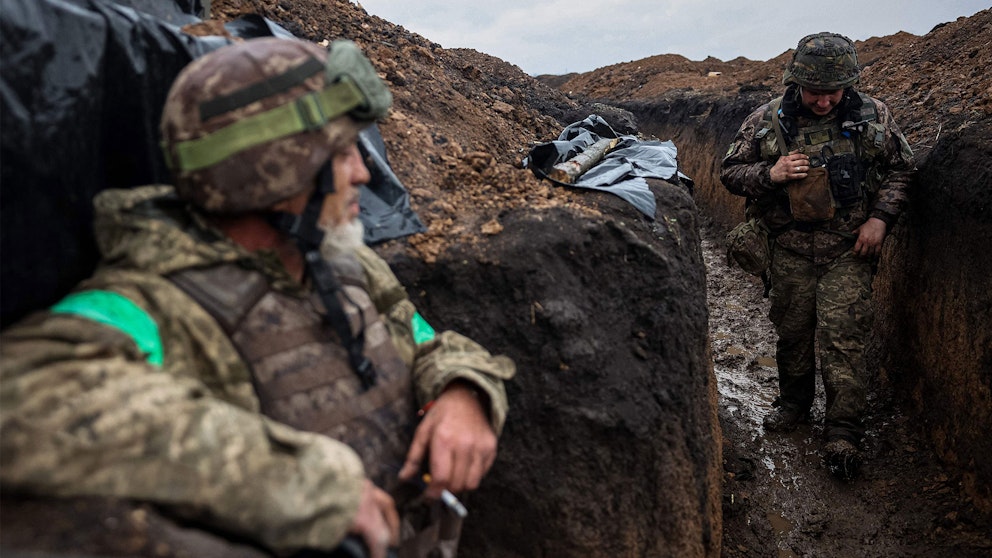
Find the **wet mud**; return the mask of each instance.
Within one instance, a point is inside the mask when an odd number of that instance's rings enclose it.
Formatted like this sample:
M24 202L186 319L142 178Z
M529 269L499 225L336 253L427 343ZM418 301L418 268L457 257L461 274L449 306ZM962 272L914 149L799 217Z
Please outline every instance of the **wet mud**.
M822 448L824 404L822 384L818 380L816 400L810 421L791 433L767 433L761 424L778 392L775 362L775 333L767 317L768 306L760 280L728 265L719 232L709 228L702 237L706 270L711 342L720 397L719 412L724 436L723 557L762 557L983 557L992 555L992 525L976 511L962 489L962 479L945 470L925 442L923 426L904 413L905 402L878 376L872 384L863 473L852 482L835 479L824 465Z

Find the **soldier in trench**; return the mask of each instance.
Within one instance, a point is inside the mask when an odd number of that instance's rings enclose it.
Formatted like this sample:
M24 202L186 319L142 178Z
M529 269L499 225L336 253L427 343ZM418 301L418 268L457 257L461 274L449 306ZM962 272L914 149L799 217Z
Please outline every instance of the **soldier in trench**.
M266 37L229 45L195 60L180 73L169 92L162 118L163 144L176 184L103 191L95 201L97 238L104 258L95 275L59 303L6 330L2 336L0 479L4 493L64 498L102 496L147 503L202 528L236 536L282 556L299 551L332 551L350 533L363 542L371 557L381 558L398 542L400 556L454 556L463 512L451 495L476 488L496 457L497 439L508 410L503 382L514 376L514 364L453 331L435 332L416 310L387 264L362 242L357 188L371 178L357 146L358 132L387 113L392 95L354 43L337 40L329 50L304 41Z
M780 392L763 425L770 432L790 431L807 419L815 396L816 367L819 362L825 393L824 452L828 468L840 478L853 478L861 466L868 381L864 351L871 320L871 282L883 244L904 207L915 166L913 154L885 104L855 89L861 75L855 47L849 38L826 31L801 38L784 75L785 94L753 111L741 126L722 161L721 181L731 193L746 197L746 218L754 218L769 234L767 261L771 308L769 314L778 335L776 354Z

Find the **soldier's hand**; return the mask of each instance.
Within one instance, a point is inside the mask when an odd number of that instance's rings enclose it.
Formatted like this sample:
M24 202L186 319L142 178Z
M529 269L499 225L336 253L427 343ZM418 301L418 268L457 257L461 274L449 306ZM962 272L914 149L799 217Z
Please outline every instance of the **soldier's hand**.
M348 532L360 536L369 552L369 558L386 558L389 547L398 545L399 540L400 522L394 501L390 495L376 486L370 481L366 479L363 486L358 511Z
M857 237L856 243L853 250L857 255L864 257L878 257L881 253L882 244L887 232L887 224L882 220L874 217L869 219L855 230Z
M424 457L429 453L431 481L424 493L428 498L439 498L443 488L455 493L476 489L496 457L497 439L482 404L471 387L455 381L435 401L417 428L404 466L399 475L402 480L409 480L420 474Z
M797 152L792 152L787 155L779 157L775 164L770 168L770 177L772 182L778 184L801 179L806 177L808 173L810 164L809 157L805 154Z

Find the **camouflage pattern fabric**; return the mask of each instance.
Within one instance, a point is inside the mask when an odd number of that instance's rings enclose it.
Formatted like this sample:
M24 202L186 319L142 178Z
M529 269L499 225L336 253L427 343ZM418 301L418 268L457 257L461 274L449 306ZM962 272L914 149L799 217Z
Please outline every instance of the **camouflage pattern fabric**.
M772 129L767 117L772 103L759 107L745 119L722 161L720 180L732 194L748 197L748 205L756 207L751 212L760 216L780 243L795 252L814 259L817 264L827 263L851 247L853 232L871 216L885 221L891 231L907 200L911 176L915 169L914 157L907 143L885 104L864 95L862 101L874 103L877 116L857 138L865 170L864 188L866 195L860 204L847 208L838 208L833 218L814 227L795 229L785 185L771 183L769 171L780 156L775 136L779 131ZM840 119L836 111L822 118L796 117L800 129L834 129L833 137L840 137ZM790 150L801 148L793 142L789 146Z
M776 356L779 377L780 405L807 411L813 403L815 392L816 355L813 348L818 344L820 364L826 399L825 432L827 439L846 438L857 445L863 435L862 416L866 407L867 383L864 355L864 341L871 322L871 307L870 302L872 270L871 262L849 251L826 265L815 265L808 259L777 245L773 249L769 318L775 326L778 337Z
M784 133L771 125L770 114L787 101L798 102L794 97L783 97L757 108L745 119L722 161L721 180L730 193L747 197L748 215L762 218L774 238L771 265L770 317L779 335L777 358L780 387L780 403L805 411L814 399L816 361L819 356L827 400L826 438L844 438L858 444L863 434L862 418L866 395L864 344L870 321L870 287L874 263L851 253L857 228L872 217L883 220L891 232L906 202L915 165L911 150L884 103L849 89L844 94L851 110L865 115L874 107L875 118L868 121L849 139L841 127L842 119L839 108L822 118L800 110L790 115L800 133L787 140L789 150L804 150L824 144L836 147L835 153L856 153L864 170L861 199L849 207L839 207L828 221L797 224L791 214L785 184L772 184L769 171L781 155L777 135ZM807 140L814 137L829 138L822 142ZM799 94L793 85L786 95ZM812 156L819 153L815 148L806 152Z
M260 274L230 264L186 271L169 277L218 320L252 371L253 382L264 415L295 428L323 434L345 443L360 455L367 475L377 486L393 493L400 482L395 473L402 467L416 424L416 409L409 368L399 357L384 325L368 296L361 267L355 258L341 255L329 262L344 291L338 295L350 322L352 333L364 339L364 352L376 371L376 384L365 390L333 328L325 322L322 299L315 292L306 297L289 296L272 290Z
M232 263L263 272L273 288L287 295L306 295L271 255L247 253L184 209L169 187L155 186L123 191L107 190L96 199L98 236L105 263L80 289L107 289L126 296L155 319L163 342L163 366L150 365L129 335L78 316L40 312L2 332L0 340L0 487L4 492L64 496L113 496L155 503L223 531L232 532L282 553L304 547L330 550L341 540L356 510L364 471L357 454L345 445L321 435L296 430L262 416L248 368L216 320L162 275L194 267ZM418 405L437 396L448 380L458 377L473 381L488 394L494 429L500 430L508 407L501 381L514 375L514 364L453 333L439 335L428 347L414 344L409 320L415 311L383 261L367 272L372 295L399 350L412 368Z
M302 192L332 154L355 140L368 121L359 122L348 116L340 116L314 129L291 134L255 145L249 130L240 131L230 143L246 143L245 148L205 168L186 170L175 166L180 160L180 144L200 140L212 134L223 134L232 127L282 106L286 106L322 90L326 86L323 65L329 55L324 47L305 41L266 37L229 45L194 60L182 70L173 83L163 108L161 132L166 160L173 162L173 170L179 196L208 211L233 213L269 207L278 201ZM318 62L317 70L283 88L272 86L261 89L266 93L254 101L207 117L202 111L205 104L237 96L268 79L283 77L304 65L309 61ZM276 125L268 123L261 129L273 129Z
M858 82L860 75L857 54L852 41L847 37L833 33L816 33L803 38L799 42L783 78L783 84L796 83L810 88L837 89L846 87Z

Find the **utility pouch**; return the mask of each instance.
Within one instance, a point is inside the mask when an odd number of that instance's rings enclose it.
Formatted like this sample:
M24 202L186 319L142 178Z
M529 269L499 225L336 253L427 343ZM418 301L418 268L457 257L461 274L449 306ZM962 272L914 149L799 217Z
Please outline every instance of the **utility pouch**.
M770 264L769 231L764 222L758 218L751 218L739 224L727 234L727 253L728 265L738 264L744 271L756 276L761 276L763 272L767 270Z
M834 216L835 209L826 167L811 167L804 179L790 183L787 188L791 212L794 219L801 222L822 221L830 219Z
M829 158L826 162L826 167L833 198L837 207L844 208L855 205L861 201L863 193L861 188L862 170L860 161L856 155L849 153Z

